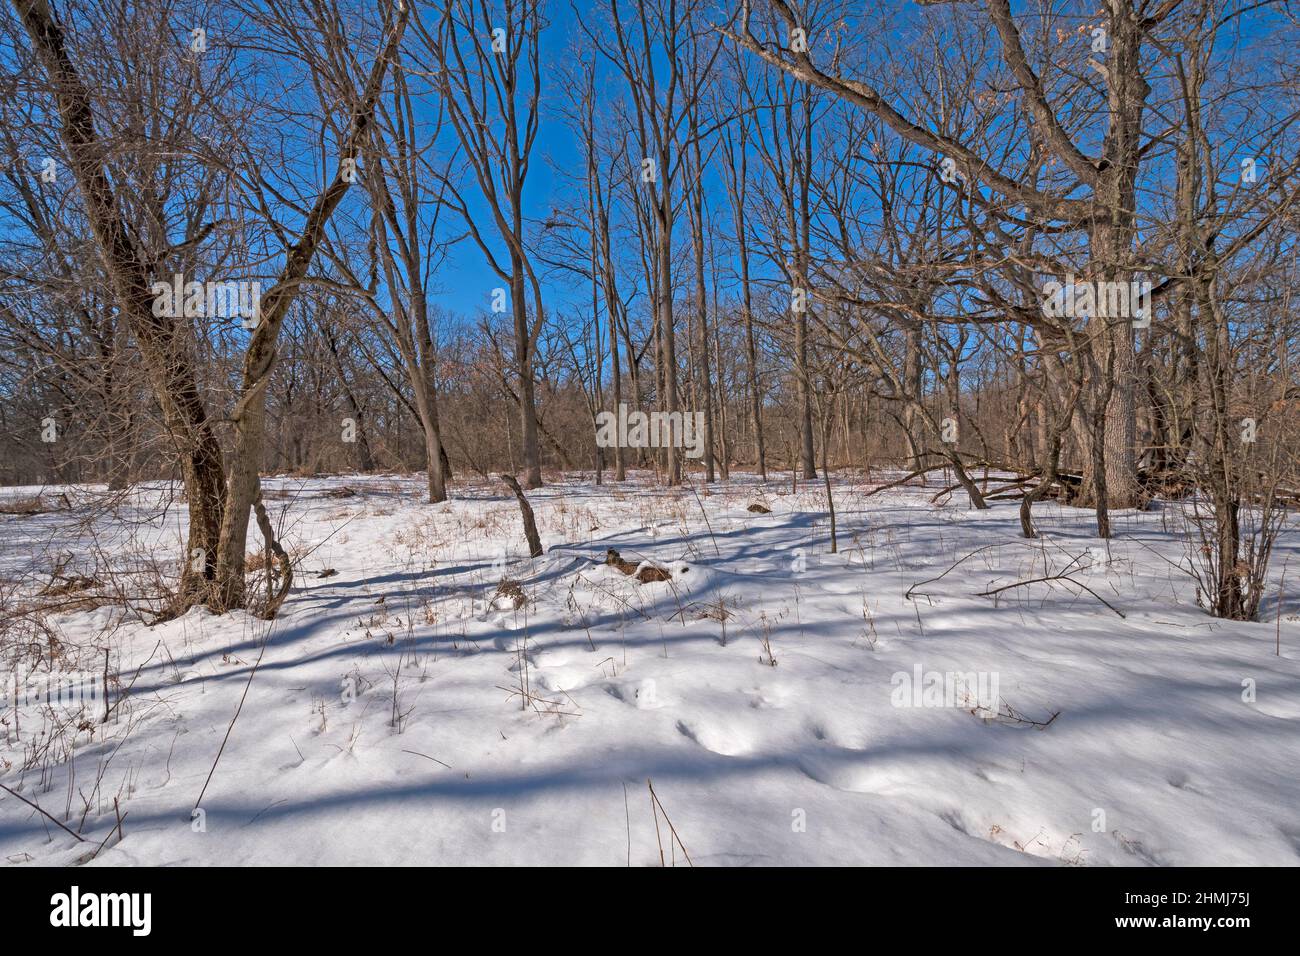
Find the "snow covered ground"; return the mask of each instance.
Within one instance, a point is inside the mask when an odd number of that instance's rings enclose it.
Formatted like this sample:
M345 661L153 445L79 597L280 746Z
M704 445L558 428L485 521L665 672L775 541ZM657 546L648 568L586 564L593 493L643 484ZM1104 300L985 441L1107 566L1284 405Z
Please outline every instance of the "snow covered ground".
M1195 605L1193 583L1173 566L1184 558L1175 506L1117 514L1110 548L1094 536L1091 514L1047 503L1036 510L1043 540L1020 539L1014 502L975 513L960 496L931 505L937 485L863 496L876 482L836 482L840 553L830 554L823 487L741 478L709 491L569 480L530 494L547 554L533 561L523 555L520 512L503 485L458 484L454 501L428 506L420 478L268 479L268 506L299 566L294 590L275 622L199 610L152 628L108 605L51 616L47 632L12 623L0 637L0 678L33 682L54 667L99 673L105 650L128 696L105 725L94 702L75 721L18 698L10 687L0 732L0 782L86 836L81 843L15 797L0 790L0 861L68 865L98 853L92 864L602 864L770 864L1294 865L1300 862L1300 634L1294 597L1282 610L1267 597L1260 624L1216 622ZM63 553L68 566L111 581L91 552L109 553L120 569L180 561L182 514L146 488L115 513L78 526L91 499L67 488L74 510L0 518L0 599L11 613ZM671 570L672 581L643 584L602 563L607 547ZM1287 563L1300 596L1300 533L1284 533L1272 570L1275 584ZM1068 569L1078 583L1033 584L987 598L979 592ZM496 590L502 578L519 582L522 605ZM5 489L10 500L37 489Z

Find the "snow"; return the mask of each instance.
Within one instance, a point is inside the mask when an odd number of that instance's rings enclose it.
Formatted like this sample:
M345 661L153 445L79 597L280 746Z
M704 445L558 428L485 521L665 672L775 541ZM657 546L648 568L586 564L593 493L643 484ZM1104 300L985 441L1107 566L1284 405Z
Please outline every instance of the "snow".
M504 485L459 482L447 503L427 505L419 475L266 480L268 507L298 565L294 589L275 622L197 610L153 628L111 606L56 615L60 654L23 630L0 636L0 678L27 680L34 668L101 668L104 645L130 694L106 725L95 717L49 744L54 722L29 703L0 728L0 782L85 834L84 844L0 790L0 861L72 864L106 843L90 864L661 864L753 864L1295 865L1300 859L1300 625L1267 597L1260 624L1216 621L1196 606L1173 505L1112 515L1116 538L1099 542L1089 513L1046 502L1035 511L1043 539L1020 539L1015 502L973 512L957 497L931 504L936 487L902 487L867 498L882 476L835 481L840 553L830 554L823 485L741 477L711 488L664 489L640 473L624 486L571 477L529 494L547 553L534 561L523 555L519 509ZM157 486L143 486L114 513L95 514L93 490L67 488L74 510L3 518L0 578L30 589L60 552L90 572L96 546L123 569L162 562L173 574L182 553L183 510ZM602 563L607 548L672 571L672 582L642 584ZM1066 582L1015 587L992 599L978 593L1064 569L1078 557L1072 575L1098 595ZM1272 566L1275 586L1286 563L1300 569L1300 535L1287 531ZM520 582L523 606L495 591L502 577ZM941 681L936 697L910 687L916 673ZM5 611L20 599L4 584ZM992 681L996 700L975 699Z

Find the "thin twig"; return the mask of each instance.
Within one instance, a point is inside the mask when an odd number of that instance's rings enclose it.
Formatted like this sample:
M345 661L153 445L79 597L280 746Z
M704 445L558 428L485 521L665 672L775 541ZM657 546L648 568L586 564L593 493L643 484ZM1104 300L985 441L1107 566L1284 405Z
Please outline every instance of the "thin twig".
M1123 619L1126 619L1126 615L1086 585L1077 581L1068 574L1056 574L1017 582L983 592L980 592L978 596L995 596L1007 590L1032 584L1057 581L1067 581L1081 588L1091 594L1107 607Z
M706 512L694 483L691 483L689 486L693 493L700 509L705 524L710 536L711 541L715 550L715 554L720 557L720 550L717 544L716 539Z
M662 812L671 834L672 839L676 841L677 846L681 848L689 865L693 868L693 863L685 846L672 823L665 809L653 789L652 781L648 777L647 784L653 803L657 807L658 812ZM663 862L662 844L660 844L661 866ZM656 817L656 831L658 837L658 826Z
M1284 564L1279 585L1275 626L1276 630L1276 640L1275 655L1280 657L1280 639L1281 629L1280 627L1285 593L1284 589L1287 571L1289 566L1289 556Z
M236 722L241 712L253 679L259 667L274 626L274 620L268 627L267 634L263 641L257 658L251 670L236 711L229 725L214 761L193 809L198 809L209 785Z
M32 801L28 800L4 784L0 784L0 789L4 789L8 793L34 809L53 822L80 842L87 842L84 837L74 831Z
M624 781L623 786L625 809L625 823L627 838L627 866L630 867L631 863L631 847L630 824L630 812L628 802L627 785Z
M912 584L904 595L905 599L911 600L915 589L940 580L971 557L988 550L1005 546L1005 542L983 546L970 552L949 567L941 574L933 578Z
M444 767L450 770L453 769L451 766L436 758L420 752L404 749L402 752L423 757L424 758L439 764Z

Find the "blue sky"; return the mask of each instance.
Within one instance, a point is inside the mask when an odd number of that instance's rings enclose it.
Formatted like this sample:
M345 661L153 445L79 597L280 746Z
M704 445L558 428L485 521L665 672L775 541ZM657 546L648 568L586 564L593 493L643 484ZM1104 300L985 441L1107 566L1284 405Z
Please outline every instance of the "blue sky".
M558 65L572 52L572 39L576 28L571 25L572 10L568 3L551 3L550 9L551 24L543 31L541 119L525 191L525 215L530 218L544 217L551 209L573 201L562 178L555 173L555 169L576 169L583 162L582 154L562 116L555 108L560 98ZM447 262L434 278L432 301L451 311L471 317L488 310L493 289L503 284L489 267L476 243L467 238L450 251ZM569 301L590 303L590 292L574 289L572 282L548 282L543 276L546 303L549 309ZM447 212L444 219L447 235L460 231L455 215ZM477 187L466 181L464 195L472 210L475 206ZM496 238L489 220L484 218L479 221L489 238Z

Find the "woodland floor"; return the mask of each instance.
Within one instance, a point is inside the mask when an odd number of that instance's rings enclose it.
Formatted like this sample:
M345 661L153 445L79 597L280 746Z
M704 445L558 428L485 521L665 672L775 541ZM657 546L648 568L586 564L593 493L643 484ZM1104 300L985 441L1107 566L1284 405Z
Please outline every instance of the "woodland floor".
M835 481L840 552L830 554L824 487L741 476L724 485L669 490L641 474L623 486L570 477L531 494L546 554L532 561L523 554L519 508L503 485L457 482L452 502L426 505L420 476L266 480L268 508L298 566L293 589L275 621L197 610L153 628L111 603L50 614L41 631L14 617L0 637L0 676L9 686L0 731L0 782L85 837L80 841L17 798L0 790L0 861L13 864L216 864L628 864L790 864L1297 865L1300 854L1300 533L1284 533L1273 563L1273 585L1289 563L1295 598L1265 600L1260 623L1217 622L1196 605L1177 502L1113 515L1114 540L1098 541L1090 513L1046 502L1035 510L1043 539L1020 539L1014 501L973 512L959 494L932 505L939 483L864 496L883 479ZM183 509L154 484L96 518L94 489L4 489L4 500L66 492L70 509L0 517L0 576L7 615L25 604L64 556L62 575L121 581L160 562L173 571L183 551ZM11 686L55 670L101 671L106 647L123 696L109 720L17 702ZM982 710L967 680L947 706L898 706L897 684L917 671L996 676L998 699ZM643 584L601 563L607 548L668 568L672 581ZM1068 569L1077 582L1038 583L986 597L979 592ZM518 582L521 605L496 590L503 577Z

